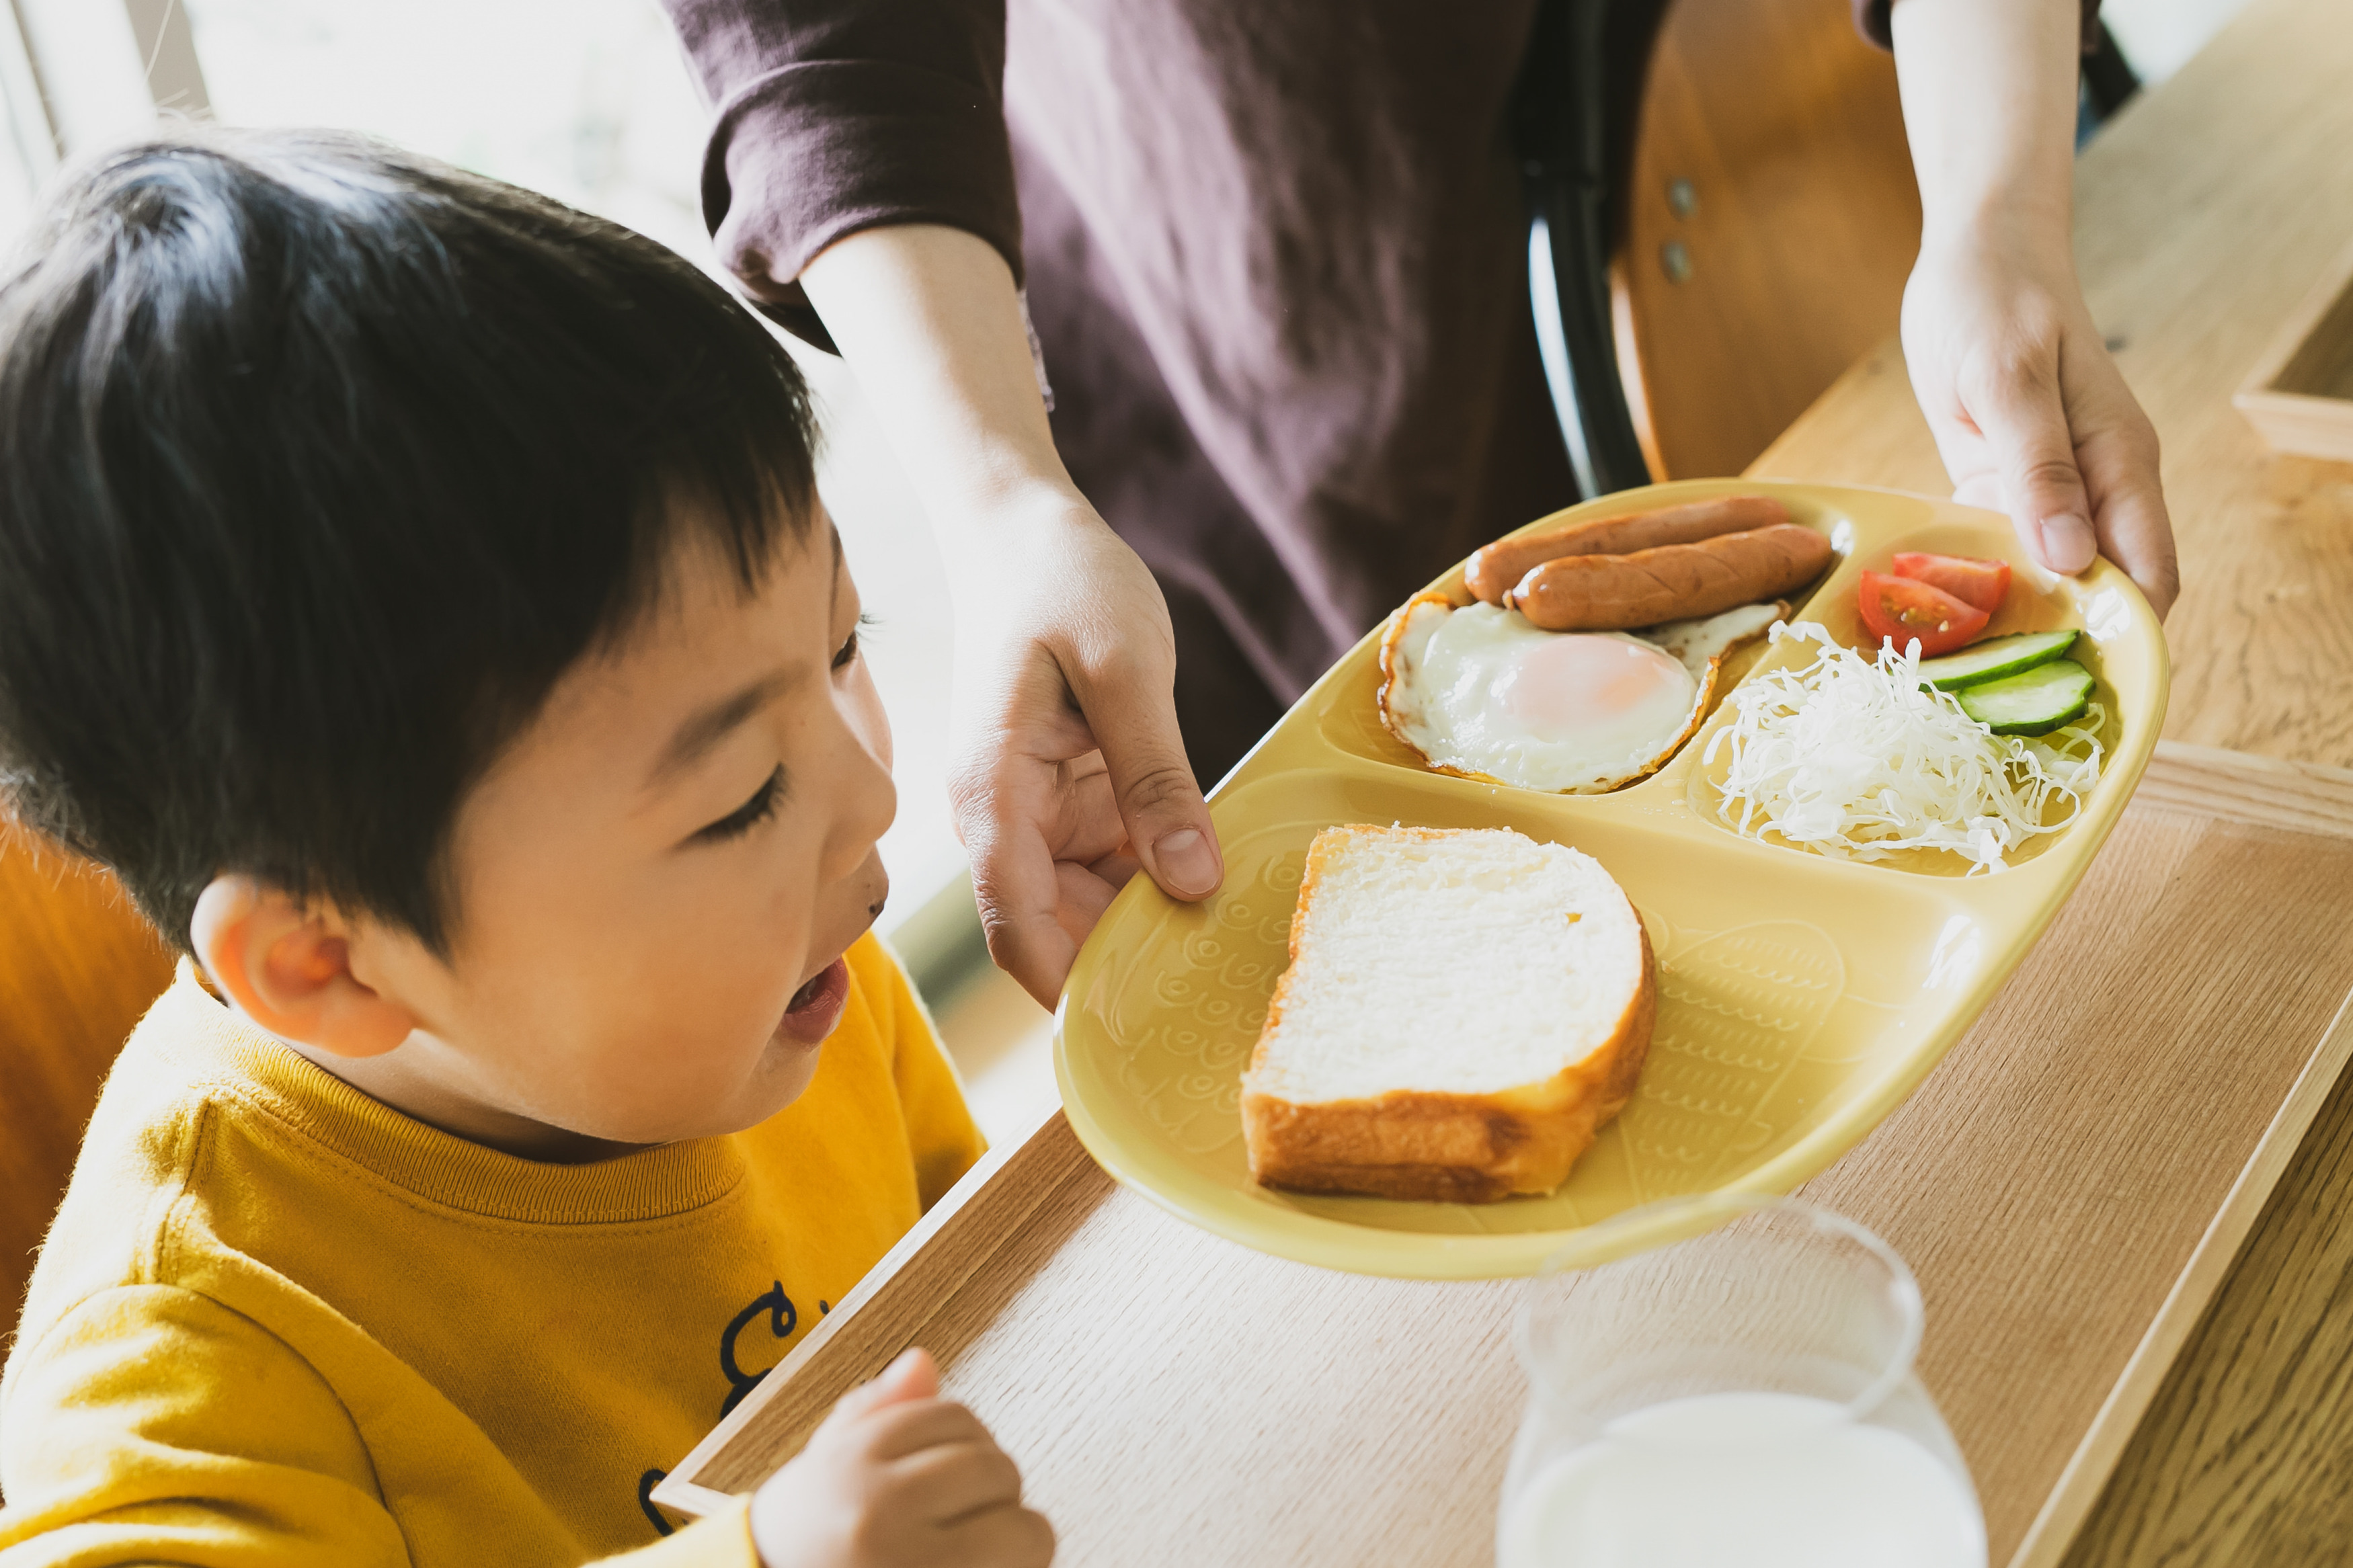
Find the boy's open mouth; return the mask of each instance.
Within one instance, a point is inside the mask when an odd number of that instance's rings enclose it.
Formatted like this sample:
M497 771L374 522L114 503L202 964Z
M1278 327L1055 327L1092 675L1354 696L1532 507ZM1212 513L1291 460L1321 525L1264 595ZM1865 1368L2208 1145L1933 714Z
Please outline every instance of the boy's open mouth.
M839 958L794 993L777 1032L788 1037L812 1046L820 1042L835 1028L847 998L848 982L846 960Z

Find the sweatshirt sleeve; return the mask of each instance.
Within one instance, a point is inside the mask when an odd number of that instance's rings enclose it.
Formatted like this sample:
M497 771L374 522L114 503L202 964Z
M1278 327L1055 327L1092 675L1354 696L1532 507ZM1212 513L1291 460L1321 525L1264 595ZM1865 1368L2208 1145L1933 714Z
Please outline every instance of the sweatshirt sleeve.
M1890 12L1894 0L1850 0L1858 29L1865 38L1883 49L1891 48ZM2082 52L2088 55L2096 51L2099 39L2099 13L2102 0L2079 0L2082 18Z
M819 348L833 346L797 280L805 264L832 241L860 229L899 223L935 223L965 229L991 242L1022 279L1020 226L1001 96L1005 46L1004 0L663 0L715 117L701 176L703 214L723 261L764 310Z
M142 1285L111 1289L84 1300L11 1360L0 1439L0 1552L11 1568L86 1568L169 1563L202 1568L408 1568L411 1555L396 1521L384 1505L369 1453L338 1395L307 1362L263 1327L201 1294L169 1286ZM686 1563L759 1568L744 1507L708 1518L644 1549L600 1561L637 1568L685 1568Z

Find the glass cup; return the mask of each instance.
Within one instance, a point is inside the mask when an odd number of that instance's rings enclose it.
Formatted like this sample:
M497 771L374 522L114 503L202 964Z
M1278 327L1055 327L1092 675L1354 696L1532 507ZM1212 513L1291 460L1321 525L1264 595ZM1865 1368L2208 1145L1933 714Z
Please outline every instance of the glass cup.
M1683 1563L1840 1568L1984 1568L1987 1549L1981 1510L1960 1451L1912 1369L1924 1321L1919 1287L1903 1259L1866 1228L1804 1201L1711 1194L1644 1206L1599 1224L1525 1287L1516 1323L1517 1348L1532 1388L1498 1510L1497 1568L1679 1568Z

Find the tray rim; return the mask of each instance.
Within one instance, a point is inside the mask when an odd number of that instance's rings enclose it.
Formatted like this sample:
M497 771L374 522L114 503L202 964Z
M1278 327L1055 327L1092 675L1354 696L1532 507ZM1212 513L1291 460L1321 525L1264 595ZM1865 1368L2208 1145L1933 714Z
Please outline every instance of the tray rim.
M2158 744L2169 694L2170 663L2161 627L2129 578L2103 558L2073 581L2078 604L2104 591L2119 591L2137 635L2151 643L2150 689L2118 701L2136 710L2082 818L2047 850L1998 878L1943 877L1816 856L1786 846L1758 846L1819 866L1840 866L1944 885L1951 897L1971 882L2003 884L2013 891L2040 883L2036 910L1992 944L1972 984L1928 1037L1889 1072L1774 1157L1712 1187L1710 1191L1785 1194L1835 1162L1912 1094L1991 1000L2053 919L2122 815ZM1590 1225L1563 1230L1459 1234L1388 1231L1294 1209L1271 1217L1261 1210L1236 1211L1216 1201L1230 1189L1217 1187L1201 1205L1184 1201L1200 1184L1180 1182L1166 1192L1096 1116L1072 1063L1070 1038L1073 998L1086 995L1106 959L1105 938L1091 937L1080 952L1055 1011L1053 1050L1057 1087L1073 1131L1105 1171L1172 1215L1227 1239L1299 1262L1354 1273L1432 1280L1495 1279L1531 1274L1551 1258L1575 1257L1576 1240ZM1382 635L1386 618L1334 664L1210 793L1210 802L1293 772L1396 768L1339 747L1317 731L1327 695L1353 675ZM1606 495L1531 521L1516 533L1581 514L1602 515L1725 494L1772 493L1851 510L1850 497L1883 498L1928 509L1924 524L1959 520L2010 530L2007 516L1944 498L1892 489L1729 478L1675 481ZM1698 750L1724 718L1720 708L1679 754L1651 778L1612 795L1580 796L1514 792L1555 805L1567 820L1589 808L1608 815L1645 787L1686 788ZM1140 877L1117 895L1096 924L1099 934L1136 915L1136 905L1166 897ZM1271 748L1297 746L1304 736L1325 754L1322 760L1271 766ZM1420 779L1480 792L1507 789L1427 772ZM1459 562L1419 593L1460 588L1464 566ZM1855 551L1843 549L1830 575L1842 572ZM1824 590L1819 589L1797 615L1802 620Z

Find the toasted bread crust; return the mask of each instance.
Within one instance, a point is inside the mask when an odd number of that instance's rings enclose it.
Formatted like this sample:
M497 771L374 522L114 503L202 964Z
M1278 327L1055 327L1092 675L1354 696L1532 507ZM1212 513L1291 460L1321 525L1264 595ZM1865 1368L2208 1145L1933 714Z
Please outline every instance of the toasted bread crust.
M1410 1200L1479 1203L1556 1190L1603 1126L1629 1103L1651 1042L1656 1014L1655 959L1637 912L1637 931L1641 948L1641 980L1607 1041L1579 1062L1542 1081L1482 1095L1401 1089L1367 1099L1299 1103L1253 1089L1242 1095L1241 1112L1252 1178L1263 1185L1303 1192L1364 1194ZM1297 959L1303 921L1322 868L1322 857L1311 853L1291 930L1291 957ZM1256 1070L1286 1004L1291 970L1276 990L1250 1068ZM1413 830L1433 838L1446 837L1442 830Z

